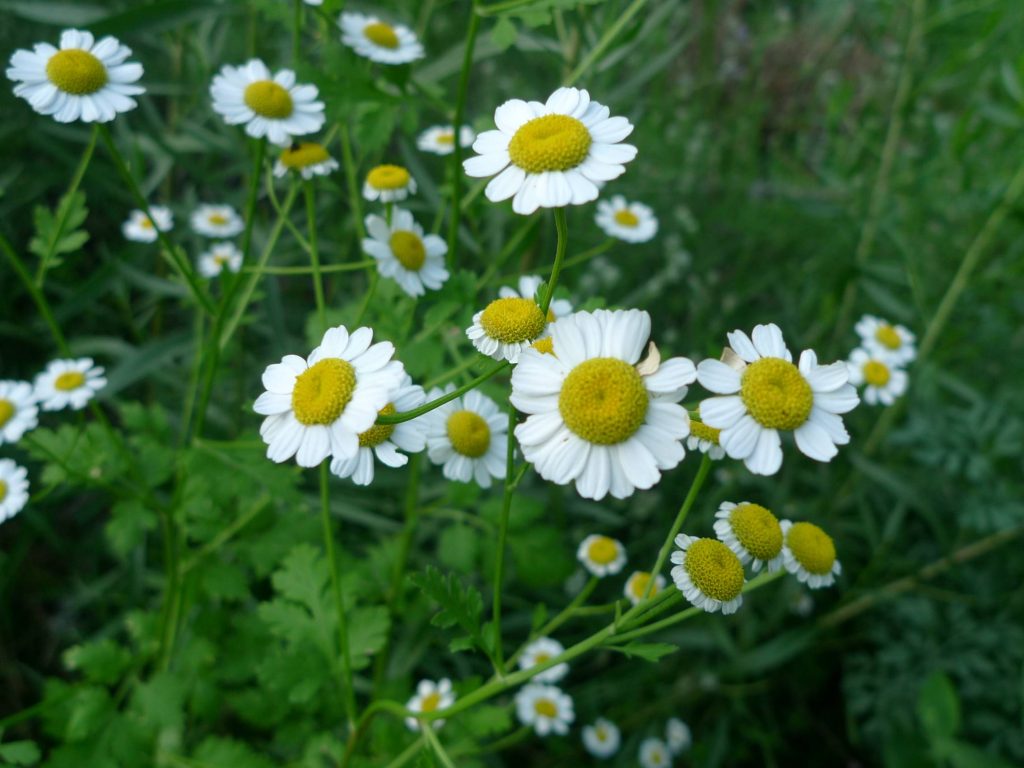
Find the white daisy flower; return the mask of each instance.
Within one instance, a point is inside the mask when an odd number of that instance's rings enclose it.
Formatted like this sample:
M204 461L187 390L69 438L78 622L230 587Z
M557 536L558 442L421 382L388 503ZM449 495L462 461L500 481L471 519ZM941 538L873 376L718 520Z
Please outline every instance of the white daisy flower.
M582 727L582 740L585 748L591 755L600 759L605 759L611 757L618 751L621 741L620 729L614 723L604 718L598 718L593 724Z
M132 51L110 35L95 42L92 33L70 29L62 32L59 50L48 43L36 43L32 51L19 49L12 55L6 76L15 83L14 94L28 101L36 113L52 116L57 122L66 123L76 121L104 123L113 120L118 113L130 111L138 105L132 97L143 93L145 89L135 84L143 74L142 64L125 61Z
M37 375L34 382L34 396L43 411L56 411L68 407L79 411L101 389L106 386L107 381L103 376L105 368L95 365L91 357L79 359L59 359L50 362L44 371Z
M841 572L841 565L837 558L833 539L819 527L811 523L782 520L781 525L784 536L783 558L786 570L811 589L830 587Z
M750 565L755 574L765 565L770 573L782 568L783 560L782 552L783 542L782 531L778 520L770 511L761 505L745 502L737 504L730 502L722 502L715 516L714 530L718 538L738 556L743 565Z
M602 200L598 201L595 222L608 236L631 243L642 243L650 240L656 235L658 228L658 220L649 206L637 202L629 203L622 195L615 195L608 201Z
M440 125L428 128L417 137L417 147L422 151L442 156L452 154L454 150L455 135L453 125ZM468 125L462 125L459 132L460 146L464 148L472 145L476 137L474 132Z
M437 682L426 680L420 680L415 695L410 698L406 705L407 710L426 714L446 709L454 704L456 697L453 691L451 681L445 678ZM409 716L405 721L408 728L414 731L419 731L421 726L420 720ZM440 728L446 721L438 719L430 722L435 730Z
M916 358L916 336L903 325L893 325L882 319L872 315L865 315L855 324L855 329L862 341L862 345L870 352L888 359L893 366L905 366Z
M132 210L128 219L122 225L122 232L125 238L135 242L152 243L158 239L158 232L167 232L173 228L173 215L170 209L164 206L150 206L149 210L153 217L153 220L144 212L140 210Z
M908 374L893 363L893 359L877 351L858 348L853 351L847 364L850 382L854 387L864 386L863 400L870 405L880 404L890 406L905 393L908 383Z
M490 398L472 389L461 397L456 398L424 415L428 456L433 463L443 465L443 475L448 479L466 483L474 481L483 488L490 487L492 478L504 480L506 469L506 442L508 418ZM450 384L443 390L435 388L428 395L428 402L454 390L454 386Z
M26 469L17 465L13 460L4 458L0 460L0 523L14 516L24 507L29 498L28 490L29 486Z
M362 241L363 251L377 261L378 272L383 276L395 280L408 295L414 297L423 296L427 289L438 291L450 275L445 267L446 243L440 236L433 234L424 235L423 228L415 222L411 213L396 207L392 212L390 227L384 217L371 214L366 217L365 224L369 237Z
M274 173L276 177L283 177L290 171L299 172L302 178L308 180L316 176L325 176L340 168L338 161L331 157L323 145L315 142L297 142L282 151L274 167Z
M536 300L538 290L545 279L536 275L522 275L518 281L517 288L503 286L499 288L499 298L527 298ZM571 313L574 308L569 300L553 298L549 304L547 322L552 322Z
M526 646L518 662L520 669L528 669L556 657L564 652L564 646L555 639L547 637L542 637L535 640ZM564 678L569 671L569 665L565 663L560 663L536 675L533 679L538 682L555 683Z
M322 6L324 0L304 0L305 4L312 6Z
M774 475L782 465L782 454L779 430L793 431L797 446L803 454L826 463L838 453L836 446L848 444L849 436L839 415L853 409L859 402L856 391L848 382L848 372L844 362L820 365L813 350L803 350L797 367L778 327L770 324L755 326L751 338L738 329L727 335L731 346L724 355L731 361L704 360L697 367L697 380L709 391L723 395L704 400L700 407L702 422L721 431L720 443L730 458L741 459L753 474Z
M194 231L201 235L213 238L229 238L240 234L244 229L244 221L232 206L224 204L200 204L192 213L190 219L191 225Z
M416 453L424 450L426 442L423 421L417 418L397 424L375 424L359 435L359 449L355 456L345 459L335 457L330 464L330 471L341 478L350 477L357 485L366 486L373 482L374 475L374 456L386 466L398 468L408 463L408 457L399 451ZM406 375L401 386L392 393L389 401L379 413L386 415L407 412L427 402L422 387L412 384L411 378Z
M633 131L633 125L624 117L610 117L608 108L592 101L587 90L563 87L555 91L544 104L513 99L498 107L495 113L496 129L479 134L472 147L479 155L466 160L463 165L467 175L473 177L496 177L486 186L485 193L489 200L497 202L513 197L513 212L526 215L532 213L539 207L558 207L583 204L597 199L600 185L621 175L625 170L623 164L635 159L636 147L619 143Z
M391 25L381 21L378 17L356 13L342 13L338 22L342 32L342 42L363 57L379 63L394 65L405 64L424 57L424 49L413 31L404 25Z
M545 354L537 349L525 349L512 373L512 404L529 417L517 426L515 433L525 457L544 479L563 485L573 481L581 497L599 500L609 493L616 498L626 498L636 489L648 489L660 480L661 472L675 467L686 455L682 442L689 435L689 415L678 403L696 376L693 362L683 357L660 361L655 351L638 366L650 333L650 315L639 310L597 311L571 314L549 325L553 354Z
M643 601L650 582L650 573L642 571L634 571L630 576L625 583L623 593L632 605L636 605ZM653 597L664 589L666 582L665 577L658 573L650 593L650 597Z
M371 344L373 331L363 326L350 334L343 325L327 330L320 345L305 359L296 355L286 355L279 363L268 366L261 379L266 390L255 402L253 411L266 417L259 432L268 446L267 457L280 464L294 456L301 467L315 467L330 455L342 459L354 456L359 449L359 435L372 427L380 410L386 405L392 392L402 381L404 370L401 363L391 360L395 348L389 341Z
M550 351L546 348L535 343L546 337L548 324L572 311L571 303L563 299L551 300L546 318L535 297L543 279L537 276L522 276L518 282L519 290L505 286L499 289L499 298L493 301L483 310L474 314L472 324L465 333L478 351L496 360L505 360L517 364L521 352L531 345L541 351Z
M666 725L666 744L669 750L672 755L678 755L688 750L692 743L692 736L690 728L685 722L678 718L670 718Z
M232 242L215 243L211 248L200 255L198 263L198 269L201 275L208 278L216 277L226 268L233 273L237 273L242 265L243 254Z
M647 738L641 742L639 753L639 761L642 768L669 768L672 764L672 756L667 744L660 739L654 738Z
M365 179L362 191L363 197L369 201L379 201L383 203L390 203L403 201L411 194L415 194L417 190L416 182L407 169L401 166L390 164L384 164L375 167L370 170Z
M627 561L626 550L620 541L601 535L589 535L580 544L577 550L577 558L584 567L594 576L599 578L616 574L622 570Z
M0 380L0 445L17 442L25 432L32 430L38 425L38 410L32 384L22 381Z
M715 539L691 537L680 533L674 541L679 550L672 552L671 561L676 566L671 569L671 575L676 586L690 603L710 613L720 611L727 615L736 612L742 603L742 591L745 581L743 566L738 556L722 542Z
M555 686L540 684L530 684L523 687L515 696L515 703L518 719L524 725L531 726L536 734L543 737L551 734L564 735L568 733L569 726L575 718L573 702L571 697Z
M706 454L713 460L721 460L726 454L720 443L721 430L709 426L699 421L690 421L690 434L687 439L687 449L692 450L698 450L702 453Z
M230 125L244 124L246 133L253 138L267 137L271 143L281 146L289 145L293 137L314 133L320 130L325 120L323 102L317 101L318 91L317 86L306 84L297 85L293 70L283 69L274 74L259 59L251 59L247 64L237 67L225 64L214 78L210 88L214 110Z

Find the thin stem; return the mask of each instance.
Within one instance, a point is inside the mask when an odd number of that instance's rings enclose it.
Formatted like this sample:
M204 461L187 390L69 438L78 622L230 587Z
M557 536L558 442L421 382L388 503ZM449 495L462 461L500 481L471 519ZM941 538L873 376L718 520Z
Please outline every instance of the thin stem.
M339 135L341 147L342 161L345 174L351 212L353 220L353 225L359 240L359 248L361 248L362 240L366 237L361 206L361 200L356 172L356 168L352 152L350 136L347 125L339 123Z
M411 457L409 465L410 475L405 497L404 514L404 523L399 544L399 551L392 578L388 597L394 611L401 606L401 588L418 517L418 505L419 487L422 463L420 454L415 454Z
M462 148L460 138L460 130L463 123L469 78L480 21L480 17L476 12L476 0L472 0L468 29L466 35L463 59L456 100L456 105L453 121L454 141L451 165L452 171L452 202L449 221L447 263L448 270L453 271L457 263L458 231L460 223L463 167L462 169Z
M325 331L327 326L325 301L319 256L317 244L315 199L312 181L306 180L304 186L308 235L310 248L309 252L313 277L313 283L318 321L321 332Z
M496 670L500 672L504 665L504 655L501 626L501 603L507 535L511 505L514 489L513 483L515 446L514 431L516 424L516 410L510 403L508 407L508 422L506 448L506 466L502 506L499 524L498 538L495 555L494 577L492 607L492 621L494 637L493 659Z
M592 576L580 591L564 609L535 632L530 634L530 640L522 645L508 660L504 666L506 670L510 670L525 650L529 642L536 638L548 636L572 617L586 601L593 592L598 583L598 578Z
M563 265L563 269L567 269L586 262L608 251L618 242L612 238L610 238L600 244L566 260Z
M604 34L595 46L584 58L568 77L564 84L568 86L577 82L597 62L614 40L646 4L647 0L636 0L622 13L616 21Z
M453 400L484 382L510 365L506 360L497 363L473 380L451 392L447 393L412 410L391 415L382 415L377 418L376 424L396 424L409 421L433 410Z
M293 66L297 66L300 59L302 18L303 0L294 0L294 8L292 38L292 52Z
M251 247L252 235L255 217L255 210L258 197L258 192L266 149L266 138L257 140L253 166L250 178L244 214L244 227L241 244L241 249L243 256L243 264L248 262Z
M266 267L246 267L241 271L249 273L277 275L309 275L314 274L314 268L304 266L282 267L270 266ZM376 265L374 259L355 262L329 265L320 265L318 269L321 275L339 272L358 271Z
M421 724L421 729L428 744L429 743L435 754L445 768L455 768L454 764L441 744L435 732L432 724Z
M421 737L412 743L383 768L400 768L406 764L416 756L425 747L425 738Z
M557 285L567 246L568 240L566 210L563 206L555 209L554 213L557 237L556 252L545 295L541 305L542 314L546 316Z
M63 356L70 356L70 350L45 297L41 289L33 280L28 270L7 239L0 233L0 248L21 280L43 318L49 327L51 334L58 349Z

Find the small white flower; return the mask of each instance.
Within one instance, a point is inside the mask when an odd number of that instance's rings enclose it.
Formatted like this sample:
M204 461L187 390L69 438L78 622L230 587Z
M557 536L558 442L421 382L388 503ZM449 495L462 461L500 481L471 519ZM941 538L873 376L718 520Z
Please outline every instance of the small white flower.
M504 479L506 470L506 441L508 418L491 399L476 390L472 390L425 414L427 447L430 460L435 464L443 465L443 474L448 479L466 483L474 481L483 488L490 487L492 479ZM428 395L428 400L433 400L454 390L454 386L449 384L444 390L435 388Z
M605 759L611 757L618 751L621 740L620 730L614 723L604 718L598 718L593 724L584 726L582 730L582 739L585 749L592 755L600 759Z
M146 213L140 210L132 210L128 219L122 225L122 233L126 239L137 242L150 243L155 242L158 238L158 232L167 232L173 228L173 215L169 208L162 206L150 206L150 211L154 219L149 218Z
M782 520L781 525L784 536L783 558L786 570L811 589L816 589L833 586L836 577L841 573L841 565L837 558L833 539L819 527L807 522L794 523L788 520Z
M715 516L714 529L718 538L736 554L744 565L751 565L753 572L757 572L766 565L769 572L773 572L782 567L783 561L782 549L783 545L782 529L776 517L766 507L748 502L734 503L726 501L722 502Z
M602 200L598 201L595 222L608 236L631 243L639 243L649 241L656 235L658 228L658 221L650 207L638 202L629 203L622 195L615 195L608 201Z
M516 364L523 350L532 346L540 351L546 351L536 342L547 337L547 326L558 318L571 313L572 307L567 300L554 300L550 303L546 317L535 297L543 280L536 276L522 276L519 281L519 290L504 286L499 291L499 297L473 316L472 325L466 329L466 334L478 351L496 360L505 360Z
M304 180L308 180L316 176L325 176L340 168L338 161L331 157L323 145L315 142L296 142L282 151L274 167L274 176L283 177L290 171L298 172Z
M606 576L616 574L621 571L627 561L626 550L620 541L601 535L589 535L580 544L577 550L577 558L580 562L592 575L600 578Z
M401 166L389 164L384 164L372 168L366 176L362 190L363 197L369 201L379 201L383 203L401 202L418 190L416 182L407 169Z
M342 13L339 22L342 33L342 42L363 57L379 63L394 65L405 64L421 58L425 55L423 47L412 30L403 25L391 25L381 21L378 17L356 13Z
M213 238L229 238L240 234L244 229L244 223L241 217L232 206L224 204L201 204L192 213L190 219L191 225L194 231L201 235Z
M529 669L562 654L565 649L558 641L548 637L542 637L535 640L526 646L518 662L520 669ZM555 683L565 677L569 670L569 665L563 662L535 675L533 679L538 682Z
M422 132L417 139L417 146L422 151L438 155L448 155L454 153L454 144L455 138L453 125L440 125L431 127ZM475 133L468 125L462 125L459 134L461 147L468 147L475 141Z
M523 687L515 696L515 703L518 719L523 725L532 726L536 734L543 737L551 734L564 735L568 733L570 724L574 721L575 716L572 698L555 686L540 684L530 684Z
M75 410L81 409L95 394L107 384L107 380L103 377L104 367L95 366L91 358L61 359L51 361L43 372L37 375L34 384L34 396L44 411L54 411L69 407Z
M517 288L503 286L499 288L499 297L506 298L527 298L536 300L538 291L545 279L536 275L522 275L518 281ZM572 313L573 307L570 301L563 299L553 298L549 305L547 320L548 324Z
M721 430L709 426L699 421L690 420L690 434L687 439L687 448L692 451L697 450L707 455L713 460L720 460L726 456L725 451L720 444L720 438Z
M650 583L650 573L642 571L635 571L630 576L625 583L623 593L633 606L640 603L645 597L646 592ZM664 589L666 582L665 577L658 573L650 592L650 597L653 597Z
M902 325L894 325L873 315L864 315L856 324L855 329L862 341L862 345L869 351L888 360L891 365L902 367L914 360L916 356L916 339L914 334Z
M38 410L32 384L22 381L0 380L0 445L17 442L25 432L32 430L38 425Z
M17 465L13 460L4 458L0 460L0 524L20 512L30 498L28 492L29 486L26 469Z
M392 212L390 227L384 217L371 214L364 219L369 237L362 241L363 251L377 261L378 272L383 276L395 280L408 295L414 297L423 296L427 289L438 290L449 277L444 258L447 252L447 245L440 236L433 234L424 235L423 228L415 222L411 213L396 207Z
M672 764L672 755L666 743L660 739L654 738L647 738L641 743L639 753L639 761L642 768L669 768Z
M426 680L420 680L415 695L407 702L406 709L426 714L446 709L454 704L455 697L450 679L444 678L437 682ZM420 730L420 721L416 718L408 717L405 722L409 729L415 731ZM434 720L430 722L434 729L438 729L444 724L445 720Z
M688 750L692 743L692 737L690 728L685 722L678 718L670 718L666 725L666 743L672 755L677 755Z
M745 581L743 566L738 556L723 543L715 539L691 537L680 533L674 541L678 549L671 554L671 561L676 567L672 568L671 575L676 586L690 603L710 613L720 611L726 615L736 612L742 603L742 591Z
M201 254L198 263L198 268L201 275L208 278L216 277L226 268L233 273L237 273L241 267L243 256L241 252L232 242L215 243L209 250Z
M870 405L880 404L890 406L905 393L909 378L905 371L897 367L890 357L881 353L858 348L853 351L847 364L849 371L850 383L856 387L864 386L863 400Z

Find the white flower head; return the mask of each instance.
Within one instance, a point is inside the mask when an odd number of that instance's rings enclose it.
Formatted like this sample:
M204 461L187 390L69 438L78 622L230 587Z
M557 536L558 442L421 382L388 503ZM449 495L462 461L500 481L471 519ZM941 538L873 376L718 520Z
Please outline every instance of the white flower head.
M811 589L816 589L833 586L836 577L841 573L841 565L836 556L835 546L832 538L819 527L811 523L782 520L781 525L784 536L783 558L786 570Z
M220 275L224 269L236 274L242 265L243 254L233 243L227 242L213 244L210 249L201 254L198 263L198 270L202 276L210 278Z
M555 90L546 103L509 100L495 110L496 128L480 134L472 146L478 154L463 163L466 174L473 177L495 177L484 190L488 199L497 202L512 198L513 211L526 216L540 207L548 208L582 204L596 200L601 184L625 173L624 163L634 160L637 152L635 146L619 143L633 131L633 125L624 117L611 117L609 108L591 100L587 90L565 87Z
M626 548L617 540L606 536L594 534L584 538L577 549L577 558L587 571L598 578L619 573L627 562Z
M671 718L667 721L666 728L666 743L672 755L677 755L688 750L692 743L692 735L689 726L682 720L678 718Z
M106 386L107 381L103 376L105 368L94 365L92 358L60 359L50 362L44 371L36 376L34 384L34 395L43 411L55 411L69 407L74 410L80 410L95 396L96 392Z
M662 472L676 467L686 454L682 443L689 434L689 415L679 404L696 375L693 363L685 358L660 359L654 350L641 362L650 334L650 315L640 310L595 311L573 313L550 324L551 355L536 349L524 349L512 374L511 404L529 417L514 430L524 456L544 479L563 485L573 481L581 497L599 500L609 493L616 498L626 498L637 489L648 489L658 482Z
M405 209L394 208L389 226L384 217L371 214L364 220L369 237L362 241L363 251L376 260L378 271L382 276L395 280L406 293L413 297L423 296L427 289L438 290L450 276L444 264L448 246L441 237L435 234L424 234L423 228L414 220L412 214Z
M379 201L383 203L401 202L417 191L416 181L405 167L391 164L382 164L371 169L366 176L362 190L363 197L369 201Z
M450 480L467 483L474 481L483 488L490 487L492 478L503 480L506 470L506 441L508 418L491 399L476 390L472 390L424 415L428 456L432 462L443 466L443 475ZM449 384L444 390L435 388L428 395L428 400L433 400L454 390L454 386Z
M424 450L426 442L425 433L425 423L418 418L396 424L375 424L359 435L359 448L355 456L345 459L335 457L330 464L330 471L341 478L350 477L356 485L368 486L374 479L374 456L387 467L403 467L408 461L407 453L416 453ZM412 384L411 378L406 375L401 385L392 393L388 402L380 412L383 416L399 414L412 410L426 402L426 397L422 387Z
M546 637L541 637L526 645L518 662L520 669L529 669L558 656L565 650L562 644L552 638ZM535 675L533 679L538 682L555 683L565 677L569 670L569 665L563 662Z
M69 29L62 32L59 49L47 43L36 43L32 51L19 49L12 55L6 76L16 83L14 93L28 102L37 113L51 116L62 124L76 121L105 123L111 121L118 113L130 111L138 105L133 97L142 94L145 89L135 84L143 74L142 64L126 61L132 51L111 36L104 37L97 42L91 32Z
M241 217L232 206L224 204L201 204L192 213L190 219L191 225L194 231L201 235L213 238L231 238L241 233L244 229L244 223Z
M622 195L617 195L608 200L598 200L595 222L608 236L630 243L642 243L650 240L656 235L658 228L658 220L649 206L637 202L629 203Z
M13 460L4 458L0 462L0 524L20 512L28 501L29 497L29 485L26 469L17 465Z
M860 336L863 347L873 354L887 359L892 366L905 366L916 358L916 339L914 334L903 325L894 325L873 315L864 315L855 326L856 333Z
M680 533L674 541L678 549L671 554L671 561L675 566L670 572L676 586L690 603L710 613L720 611L725 615L735 613L742 604L742 592L745 582L743 566L738 556L722 542L715 539L691 537Z
M524 725L532 727L537 735L544 737L550 734L564 735L568 733L569 727L575 717L573 701L570 696L555 686L542 684L527 684L515 695L515 703L518 719Z
M738 329L727 335L731 348L726 354L729 363L716 360L704 360L697 366L697 379L703 387L722 396L705 399L700 406L701 419L706 425L720 430L720 444L731 458L742 460L753 474L774 475L782 465L782 452L779 431L793 431L798 450L813 459L827 463L838 453L837 446L848 444L849 436L839 415L852 410L859 402L856 391L848 382L848 371L844 361L820 366L813 350L803 350L797 367L777 325L756 325L750 337Z
M519 278L516 289L510 286L503 286L499 288L499 297L506 298L522 298L537 299L538 290L544 281L542 277L535 275L524 275ZM552 322L571 313L573 309L572 303L564 299L552 298L548 311L547 322Z
M286 355L279 363L268 366L263 374L262 381L266 391L255 401L254 412L266 416L259 432L267 446L267 458L279 463L294 457L301 467L315 467L329 456L344 459L354 456L359 449L359 435L372 427L380 410L388 403L390 395L405 377L402 364L391 360L395 349L389 341L372 344L373 331L364 326L349 333L345 326L328 329L320 345L305 359L296 355Z
M618 751L621 741L620 731L616 724L604 718L599 718L592 724L582 727L582 740L585 748L591 755L600 759L606 759L612 756Z
M417 137L417 147L422 151L442 156L454 153L455 133L452 125L439 125L428 128ZM468 125L462 125L459 132L459 145L464 148L472 145L476 137L474 132Z
M283 178L290 170L299 173L303 179L308 180L316 176L326 176L339 168L339 162L332 157L322 144L314 142L296 142L282 151L274 167L274 176Z
M446 678L436 682L429 680L420 680L416 692L409 700L406 705L407 710L426 714L446 709L454 704L456 697L453 691L451 681ZM417 718L408 717L405 722L409 729L415 731L420 730L421 724ZM434 729L438 729L445 723L443 719L430 721Z
M908 381L908 374L896 365L888 355L859 348L853 351L847 363L850 383L855 387L864 386L863 399L869 405L881 404L889 407L906 392Z
M375 16L356 13L342 13L338 22L342 32L342 42L353 49L358 55L376 62L391 65L407 64L425 56L423 47L412 30L403 25L385 23Z
M642 768L669 768L672 764L672 755L666 743L660 739L656 738L647 738L641 742L639 753L639 762Z
M643 601L650 584L650 573L642 571L634 571L627 580L624 586L623 592L625 597L629 600L632 605L636 605ZM666 584L666 578L659 573L654 580L654 585L650 587L650 597L653 597L663 590Z
M15 443L20 440L24 433L33 429L38 425L38 410L32 384L24 381L0 380L0 445L7 443Z
M779 521L772 512L760 505L747 502L737 504L730 502L722 502L715 516L714 530L718 538L738 556L743 565L750 565L755 573L765 566L769 572L774 572L783 566L783 536Z
M122 232L125 238L134 242L151 243L158 239L158 232L167 232L173 228L173 215L170 209L164 206L149 206L152 219L142 210L132 210L128 219L122 225Z
M499 298L489 303L487 307L474 315L472 325L466 329L466 334L478 351L496 360L505 360L516 364L523 349L533 346L541 352L545 349L536 342L547 337L548 324L572 311L571 303L565 300L551 300L546 317L535 297L543 279L536 276L522 276L518 282L519 290L504 286L499 290Z
M244 124L245 132L255 139L266 137L271 143L281 146L290 145L292 137L311 134L320 130L325 120L323 102L317 101L318 89L313 85L296 83L295 72L284 68L273 74L263 62L257 59L252 59L243 66L224 65L214 78L210 88L214 110L230 125Z

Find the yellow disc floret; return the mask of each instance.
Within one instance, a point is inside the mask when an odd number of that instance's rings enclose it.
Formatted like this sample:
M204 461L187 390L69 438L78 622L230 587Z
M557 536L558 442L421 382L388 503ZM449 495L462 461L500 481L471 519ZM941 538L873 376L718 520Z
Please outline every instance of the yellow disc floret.
M545 698L539 698L534 703L534 708L537 715L549 718L553 718L556 717L558 712L556 704L551 699Z
M632 227L636 227L639 223L639 218L631 211L627 209L620 209L614 213L614 221L621 226Z
M356 375L353 366L346 361L336 358L326 358L310 367L296 378L292 396L292 408L296 418L302 425L330 425L340 417L353 395L356 385Z
M647 572L637 572L630 578L629 587L632 596L638 599L643 599L651 582L651 574ZM656 581L651 587L651 597L658 593L658 587Z
M441 695L438 691L434 691L423 698L420 704L420 711L426 713L436 711L441 701Z
M512 163L530 173L542 173L548 171L564 171L580 165L587 156L592 142L592 137L582 122L575 118L559 114L552 114L530 120L519 128L510 141L508 151Z
M762 358L748 365L742 374L740 396L751 416L761 425L770 429L794 430L807 421L813 405L813 395L811 387L795 365L780 358Z
M460 410L453 413L448 419L446 427L448 436L453 448L457 453L472 458L479 458L486 453L490 445L490 429L485 419L475 412L468 410Z
M14 415L16 410L13 404L9 400L0 398L0 428L4 427L7 423Z
M786 535L785 542L793 556L804 569L814 575L826 575L831 572L836 559L836 553L833 540L819 527L813 524L805 522L797 522L791 526Z
M265 118L274 119L283 119L288 117L292 114L294 105L290 93L282 86L272 80L259 80L248 85L244 92L244 102L256 114Z
M526 342L536 338L542 333L546 325L545 317L540 308L532 299L517 297L506 297L492 301L481 314L480 324L489 337L507 344Z
M545 354L550 354L554 357L553 340L550 336L536 340L530 345L538 351Z
M889 349L897 349L902 345L902 340L898 332L893 326L886 323L881 323L878 327L875 333L875 337L878 342Z
M591 443L606 445L621 443L633 435L644 422L649 402L649 397L640 375L633 366L618 358L594 358L577 365L564 380L558 401L559 411L567 427L578 436Z
M701 422L695 421L691 421L690 426L690 434L697 438L711 443L719 446L721 430L709 426Z
M327 161L330 157L327 151L321 144L314 142L303 142L294 144L282 152L280 158L281 164L290 169L298 170Z
M395 30L393 27L385 23L377 21L369 24L364 28L363 32L366 38L375 44L379 46L391 49L395 49L399 47L399 39Z
M102 62L94 55L86 51L78 49L59 50L47 61L46 74L51 83L63 92L74 95L88 95L98 91L108 82L108 73Z
M8 487L6 482L0 479L0 503L6 498L8 491Z
M390 234L389 245L395 257L404 268L411 271L419 271L425 262L426 252L424 242L414 231L398 230Z
M372 187L378 190L389 190L402 189L408 185L411 177L407 169L398 165L385 164L374 167L367 175L367 183Z
M228 223L228 218L224 215L220 213L211 213L208 218L208 223L219 226L223 225Z
M761 505L746 503L734 508L729 517L729 524L739 543L755 558L767 562L778 556L782 549L783 537L781 527L776 517L767 509Z
M375 447L379 445L390 438L394 431L396 426L395 424L374 424L372 427L359 435L358 439L360 447ZM379 411L380 415L388 416L397 413L394 404L388 403L384 408Z
M595 536L590 543L587 549L587 558L593 562L602 565L607 565L615 561L619 554L619 548L616 542L611 538L604 536Z
M739 596L744 584L744 573L742 564L737 555L722 542L712 539L702 538L692 542L686 552L684 567L694 585L703 595L722 602L728 602Z
M69 371L58 375L54 382L55 389L62 391L71 391L80 388L85 382L85 375L77 371Z
M863 373L865 381L869 385L877 387L883 387L889 382L891 374L889 368L882 362L875 360L870 360L863 365Z
M453 145L454 143L455 137L453 132L442 132L437 134L435 139L438 144L447 145Z

